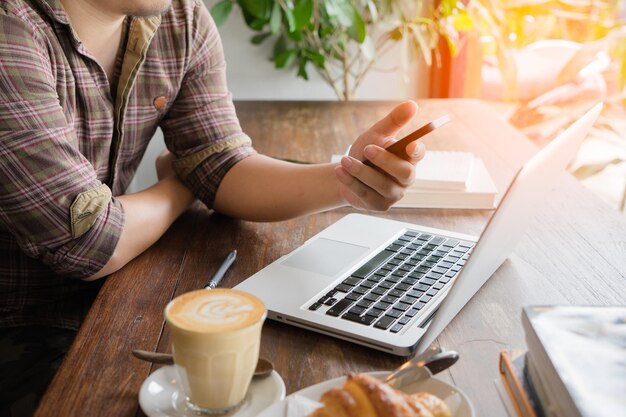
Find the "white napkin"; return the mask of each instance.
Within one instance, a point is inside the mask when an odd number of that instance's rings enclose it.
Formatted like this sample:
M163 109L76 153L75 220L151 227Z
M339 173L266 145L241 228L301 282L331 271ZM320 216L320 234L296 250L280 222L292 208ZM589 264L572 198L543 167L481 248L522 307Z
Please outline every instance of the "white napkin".
M302 396L297 394L294 394L287 397L286 413L285 417L305 417L307 416L316 409L322 406L322 404L318 402Z

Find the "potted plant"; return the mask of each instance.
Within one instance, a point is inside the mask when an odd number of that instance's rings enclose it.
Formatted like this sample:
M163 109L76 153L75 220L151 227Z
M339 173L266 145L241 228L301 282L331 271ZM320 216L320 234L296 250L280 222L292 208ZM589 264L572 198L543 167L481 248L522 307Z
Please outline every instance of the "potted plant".
M439 60L437 44L442 40L446 42L451 53L455 54L462 40L462 33L475 27L473 14L468 13L463 2L455 0L443 0L434 8L419 0L219 0L210 10L218 26L225 21L235 6L240 8L247 26L257 33L250 39L254 45L272 40L274 44L271 59L277 69L297 67L297 76L308 80L311 68L318 72L322 79L330 85L340 100L350 100L372 66L383 59L386 53L396 44L401 44L400 64L408 78L409 63L419 57L428 65Z

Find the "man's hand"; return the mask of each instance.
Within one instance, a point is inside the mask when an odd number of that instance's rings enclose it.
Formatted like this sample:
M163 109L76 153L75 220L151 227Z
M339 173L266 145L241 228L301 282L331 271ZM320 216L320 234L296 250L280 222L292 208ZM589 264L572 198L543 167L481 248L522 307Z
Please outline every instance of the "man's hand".
M405 189L413 183L415 164L423 158L425 153L425 147L420 141L411 142L406 149L407 154L412 156L412 161L406 161L383 149L396 141L395 135L417 114L417 104L410 100L397 106L386 116L361 135L352 145L349 155L342 158L341 164L335 168L335 173L340 183L340 192L345 201L354 207L379 211L385 211L404 196ZM366 166L360 160L369 159L378 169Z
M277 160L261 155L253 155L238 162L227 172L219 186L213 207L216 211L235 218L254 221L278 221L343 206L347 203L357 208L384 211L404 196L405 189L413 183L415 164L424 157L425 149L422 144L413 142L406 147L407 154L412 156L411 162L404 160L385 150L389 143L395 141L395 136L417 113L417 104L409 101L399 105L388 115L360 136L353 144L349 155L343 158L340 166L333 163L317 164L295 164ZM375 167L366 166L360 160L369 159Z

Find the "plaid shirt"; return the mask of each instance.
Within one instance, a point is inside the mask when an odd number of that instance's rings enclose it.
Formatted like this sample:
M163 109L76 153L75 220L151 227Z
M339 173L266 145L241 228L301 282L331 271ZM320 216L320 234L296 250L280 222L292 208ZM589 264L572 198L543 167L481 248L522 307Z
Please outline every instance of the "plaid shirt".
M115 196L123 194L134 175L150 139L159 125L162 129L168 149L176 156L174 167L181 180L210 208L221 179L236 162L254 153L248 137L242 133L225 80L225 65L219 36L214 23L200 0L175 0L170 10L158 17L127 17L115 76L111 86L104 71L77 37L59 0L5 0L0 5L0 326L44 325L76 329L101 284L75 279L89 276L100 270L112 255L124 224L123 208Z

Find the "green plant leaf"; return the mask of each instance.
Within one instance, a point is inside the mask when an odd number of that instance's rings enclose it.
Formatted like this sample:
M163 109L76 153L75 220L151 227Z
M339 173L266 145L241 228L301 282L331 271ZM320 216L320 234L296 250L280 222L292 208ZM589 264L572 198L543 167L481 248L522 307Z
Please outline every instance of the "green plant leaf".
M274 2L269 23L271 33L276 34L279 32L281 24L281 18L282 16L280 4L278 2Z
M358 11L355 7L352 7L353 11L353 21L352 25L348 29L348 35L359 43L363 43L365 39L366 33L366 27L364 22Z
M284 36L280 36L276 41L273 48L273 59L287 50L287 42L285 37Z
M299 0L295 6L293 13L295 20L295 30L299 30L303 28L309 24L313 15L313 0Z
M302 58L299 63L298 68L297 76L303 78L303 79L308 81L309 79L308 74L306 70L306 65L308 61L306 58Z
M231 0L222 0L214 5L211 9L211 14L217 26L219 26L224 23L227 18L232 10L232 4Z
M256 18L261 19L268 20L271 13L273 0L237 0L238 4L240 5L241 9L245 11Z
M302 32L298 30L294 30L296 31L288 32L287 36L295 42L300 42L302 39Z
M314 63L317 67L322 68L326 67L325 66L325 57L321 54L316 51L308 49L310 50L304 50L304 55L307 60L309 60Z
M352 21L354 14L354 9L348 1L344 0L326 0L325 5L326 11L331 19L337 21L339 25L347 28L353 25Z
M263 32L265 33L258 34L253 36L250 40L252 44L257 45L261 44L264 40L271 36L273 34L270 32Z
M274 63L276 68L281 68L288 67L292 65L296 57L296 49L290 49L285 51L274 57Z
M246 11L247 10L242 9L242 14L243 12L244 19L248 27L256 31L258 31L262 30L267 23L268 21L266 20L257 18L252 15Z
M327 37L333 33L333 31L334 31L332 26L328 25L323 25L320 27L319 34L320 38L324 39L329 38Z
M286 21L287 19L288 27L288 32L293 32L297 29L296 28L295 18L293 13L293 9L292 9L288 7L286 10L284 10Z
M368 0L367 3L367 7L369 12L370 18L372 22L376 22L378 19L378 10L374 1L370 0Z
M338 13L337 9L337 5L332 1L325 1L324 4L324 9L326 13L326 14L330 19L335 18L336 18Z

